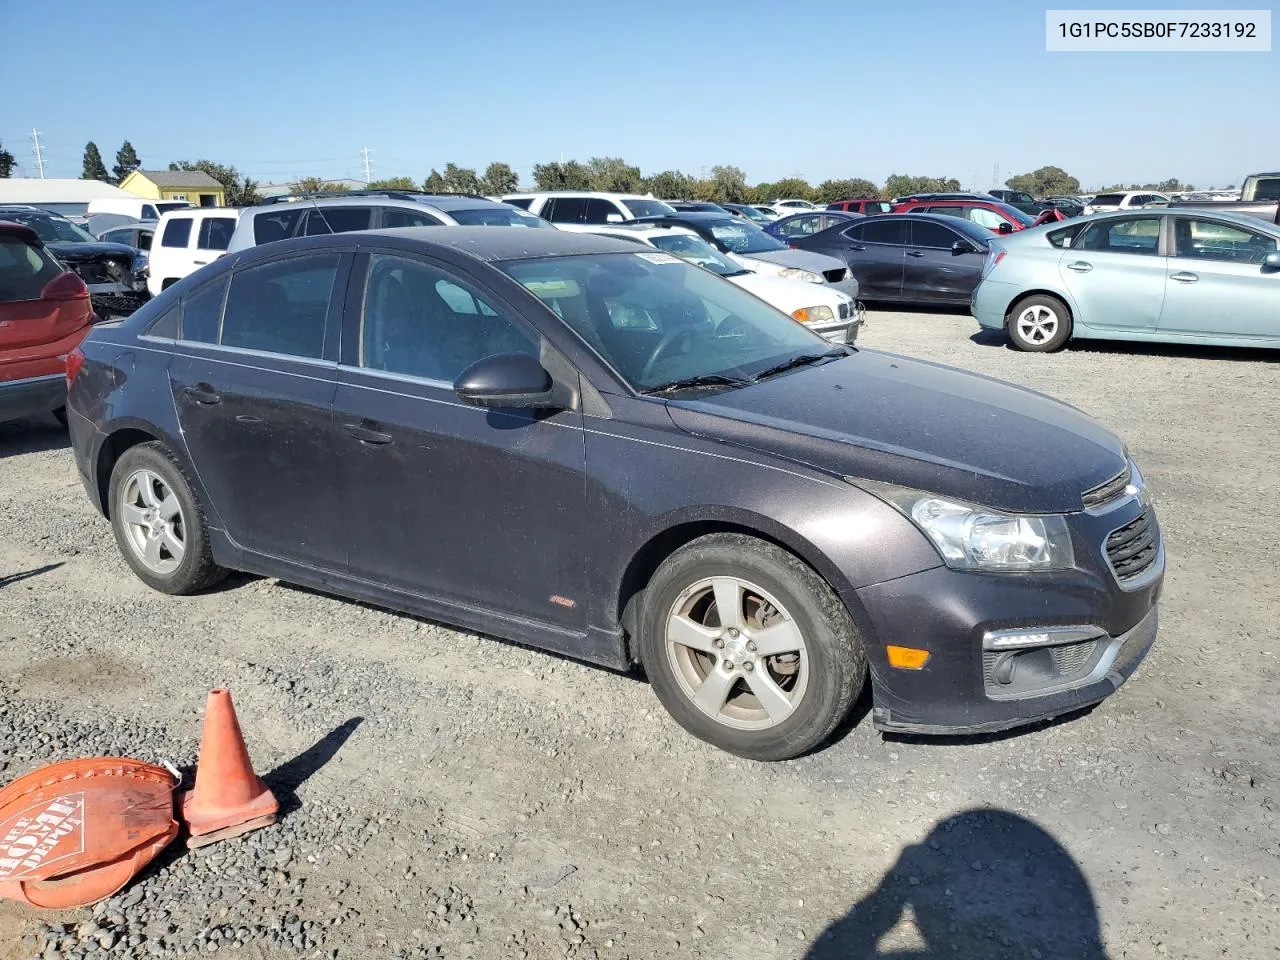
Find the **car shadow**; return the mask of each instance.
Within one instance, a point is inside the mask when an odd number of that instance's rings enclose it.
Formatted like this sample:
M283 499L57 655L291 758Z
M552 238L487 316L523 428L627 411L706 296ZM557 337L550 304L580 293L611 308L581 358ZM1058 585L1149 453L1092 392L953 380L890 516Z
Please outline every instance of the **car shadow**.
M976 807L940 821L920 843L906 847L875 889L824 930L804 955L804 960L940 960L945 957L984 960L1011 957L1051 960L1106 960L1096 902L1087 878L1071 854L1041 826L1010 811Z
M869 301L862 298L873 320L877 314L890 313L931 314L941 314L955 316L971 316L969 304L914 303L901 303L885 301Z
M1280 363L1280 351L1261 348L1229 347L1127 340L1087 339L1072 339L1064 348L1065 353L1099 354L1231 361L1270 364ZM1002 348L1017 353L1004 331L981 328L967 339L979 346Z
M70 447L70 440L67 428L50 415L46 417L30 418L0 423L0 458L19 455L43 452Z

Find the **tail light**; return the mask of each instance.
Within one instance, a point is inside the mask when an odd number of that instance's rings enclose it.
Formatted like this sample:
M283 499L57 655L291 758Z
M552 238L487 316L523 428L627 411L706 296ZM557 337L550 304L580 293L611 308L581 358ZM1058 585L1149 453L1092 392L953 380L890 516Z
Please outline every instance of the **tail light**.
M79 275L71 271L66 271L51 279L43 288L40 295L40 299L60 301L69 301L89 298L89 290Z
M84 352L80 347L76 347L67 354L65 363L66 369L66 377L68 388L70 388L83 367L86 359Z
M789 242L787 246L791 249L800 249L799 245L793 242Z

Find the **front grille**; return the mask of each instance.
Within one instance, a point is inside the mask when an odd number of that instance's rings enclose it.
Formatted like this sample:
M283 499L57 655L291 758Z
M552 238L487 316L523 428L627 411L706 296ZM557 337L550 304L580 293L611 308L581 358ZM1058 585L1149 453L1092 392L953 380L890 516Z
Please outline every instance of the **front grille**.
M91 261L83 261L72 264L75 271L86 284L121 283L128 281L130 272L128 264L116 259L104 259Z
M840 282L846 279L847 269L842 268L824 271L823 275L826 281L833 283Z
M1122 495L1130 480L1130 471L1127 465L1125 469L1115 476L1094 487L1082 492L1082 501L1085 509L1097 508L1106 504Z
M1096 638L1059 645L1009 651L983 650L983 669L985 685L990 694L999 698L1035 695L1062 685L1076 682L1090 672L1101 644L1106 644L1106 638Z
M1111 532L1106 539L1105 550L1108 561L1117 579L1122 582L1138 576L1154 565L1158 551L1158 532L1148 510L1133 521Z

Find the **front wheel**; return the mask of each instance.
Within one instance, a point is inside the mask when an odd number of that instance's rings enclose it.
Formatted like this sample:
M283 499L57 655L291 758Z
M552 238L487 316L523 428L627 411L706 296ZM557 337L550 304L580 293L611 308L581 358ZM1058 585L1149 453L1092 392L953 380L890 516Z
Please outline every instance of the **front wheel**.
M1044 295L1033 295L1020 300L1010 312L1008 323L1009 338L1015 348L1028 352L1051 352L1062 348L1070 338L1072 323L1069 311L1065 303L1055 297Z
M785 760L801 755L823 742L847 715L866 677L867 665L861 641L847 610L821 578L798 558L772 544L739 534L714 534L694 541L674 553L658 570L644 594L638 642L639 654L654 691L669 712L690 733L733 754L757 760Z

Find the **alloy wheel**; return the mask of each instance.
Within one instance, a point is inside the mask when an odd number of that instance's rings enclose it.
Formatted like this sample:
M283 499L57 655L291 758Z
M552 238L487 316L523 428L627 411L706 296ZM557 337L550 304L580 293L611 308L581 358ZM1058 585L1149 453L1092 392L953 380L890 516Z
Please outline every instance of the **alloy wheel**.
M1016 320L1017 331L1024 342L1037 345L1042 344L1050 340L1057 334L1060 323L1058 315L1050 308L1041 304L1037 304L1027 308L1019 314Z
M168 575L178 568L186 552L186 525L177 495L160 476L150 470L140 469L129 475L121 489L119 509L126 540L140 561L153 573Z
M738 729L760 730L778 725L792 715L804 697L809 677L809 660L805 637L796 621L779 601L758 585L734 576L715 576L698 581L682 592L667 615L665 630L666 654L681 689L701 712L720 723Z

